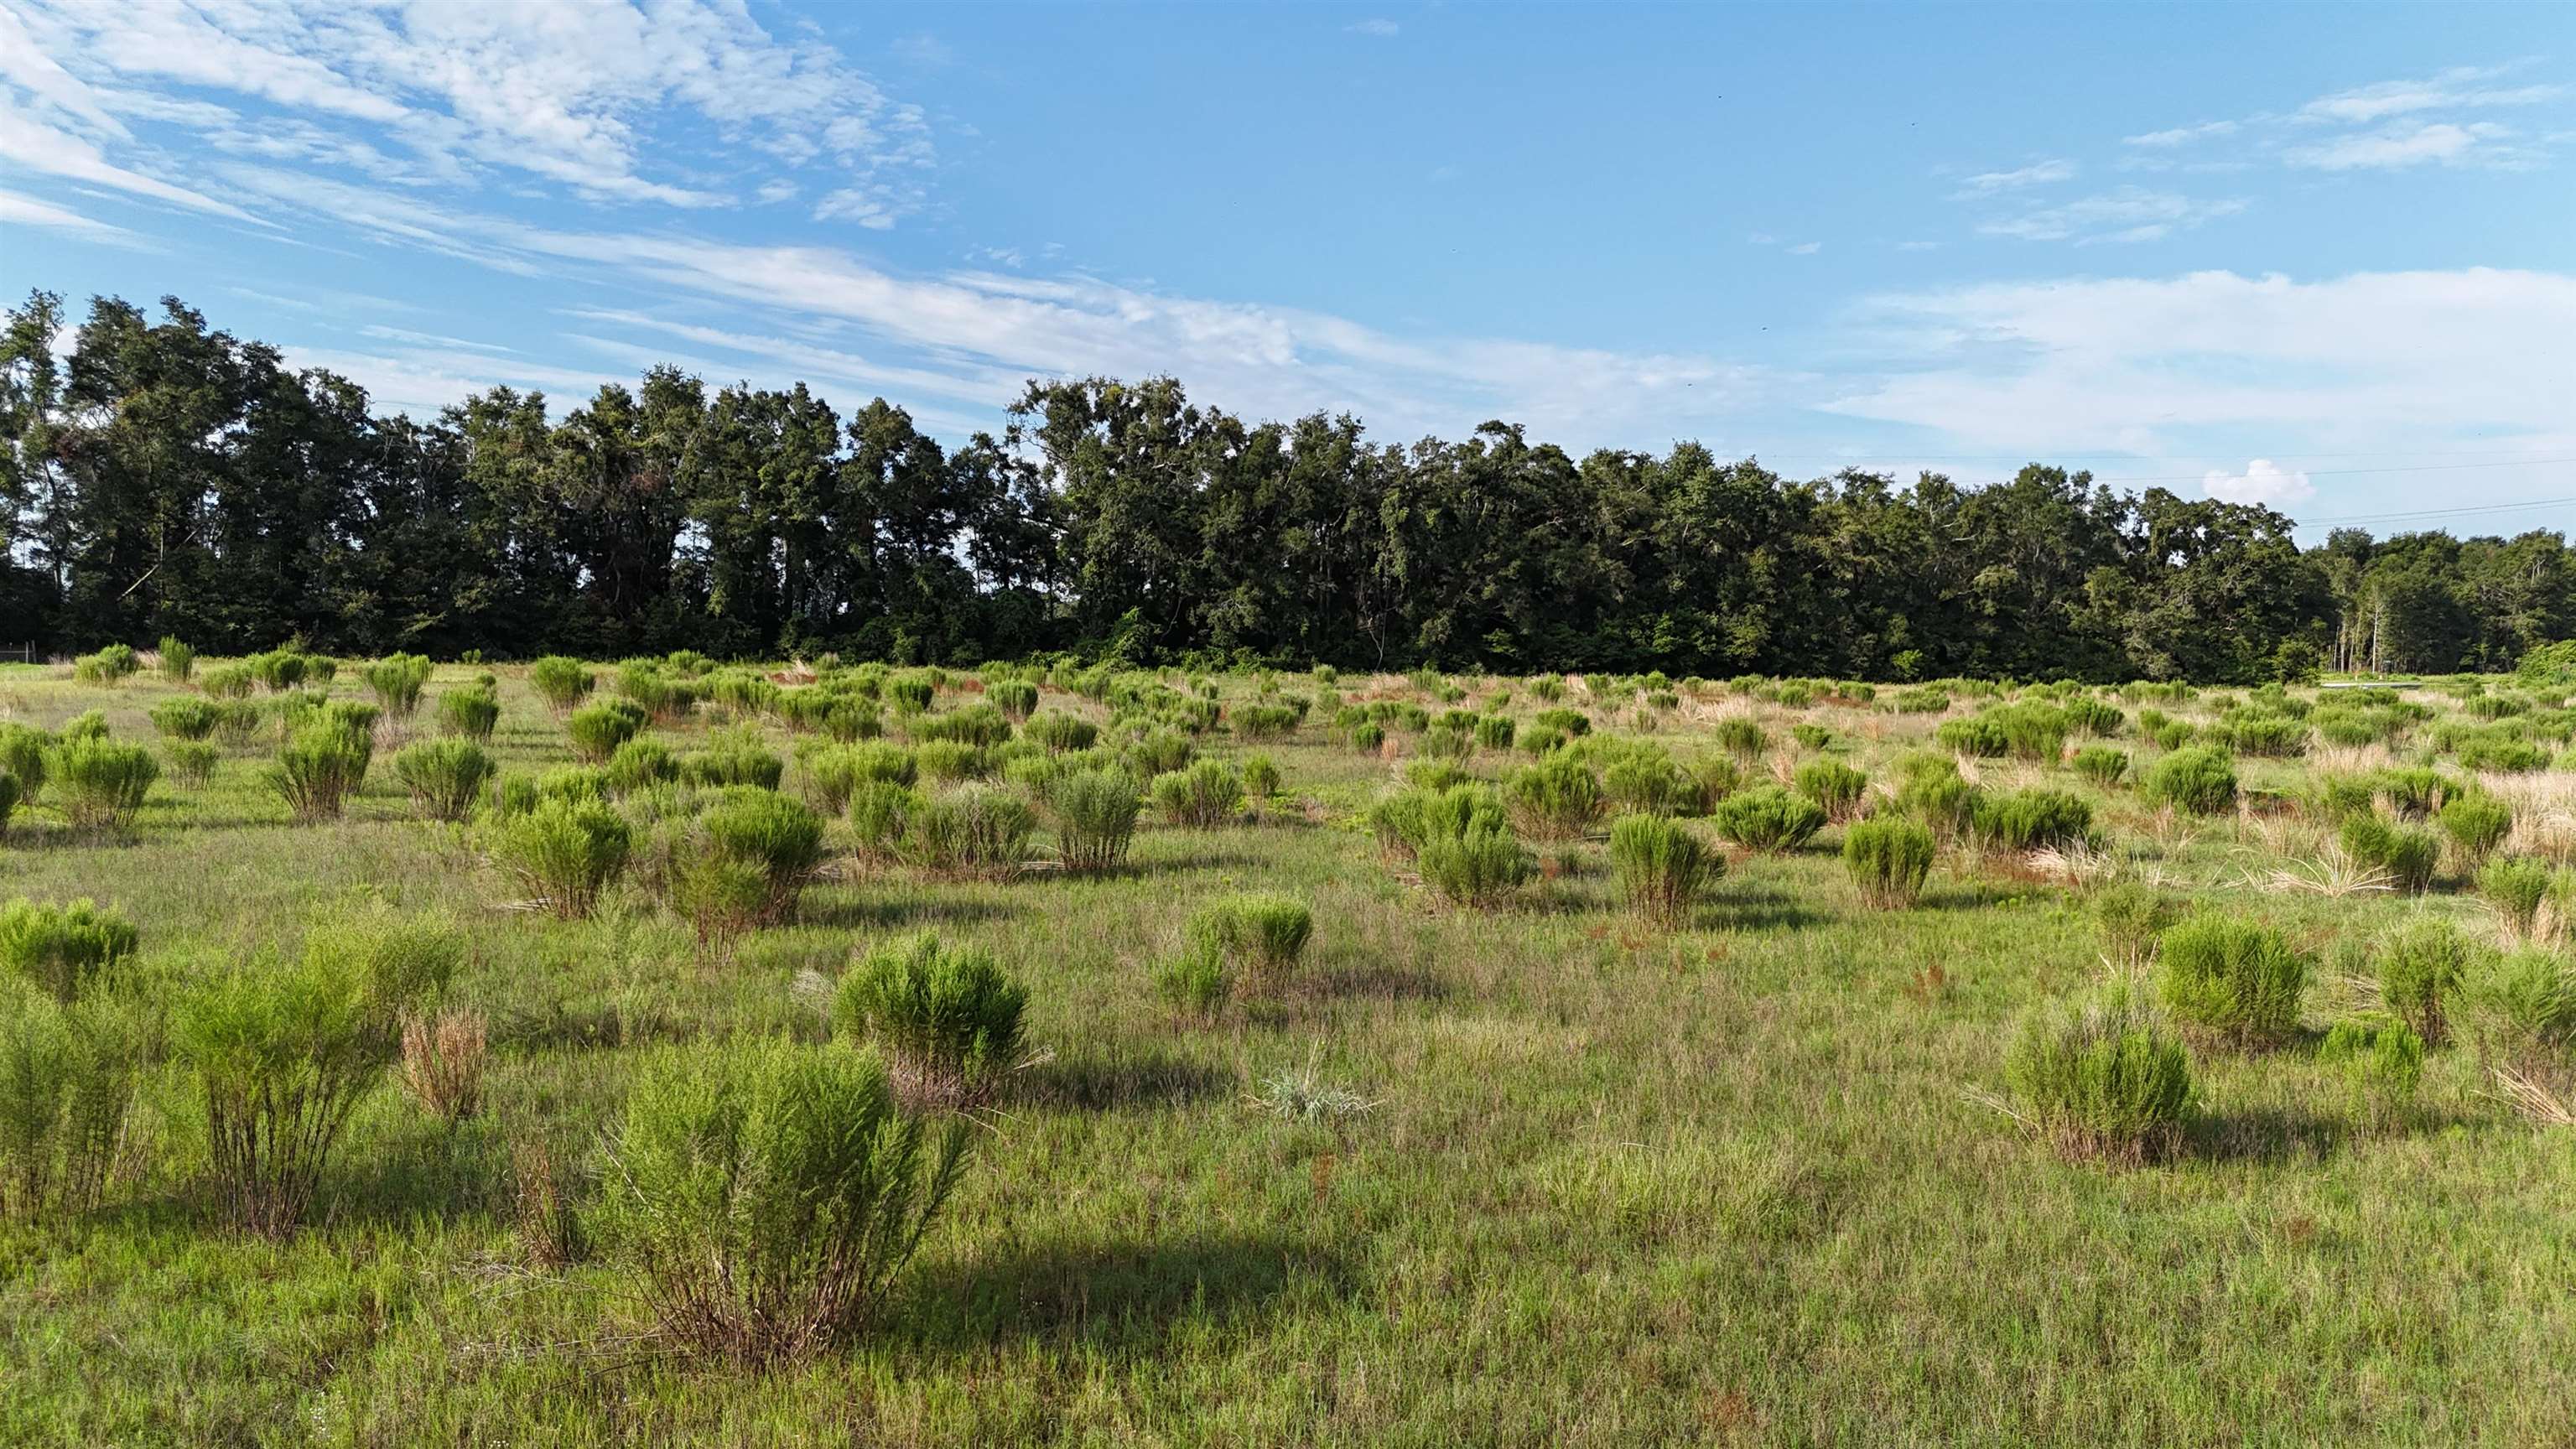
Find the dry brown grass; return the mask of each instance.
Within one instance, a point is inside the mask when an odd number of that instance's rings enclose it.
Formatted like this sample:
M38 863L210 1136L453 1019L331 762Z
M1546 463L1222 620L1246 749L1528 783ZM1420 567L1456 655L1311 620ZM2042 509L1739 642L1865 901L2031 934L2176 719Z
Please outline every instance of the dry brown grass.
M400 1081L429 1113L452 1125L473 1116L481 1107L483 1079L488 1055L486 1020L480 1012L455 1008L430 1017L406 1013L402 1023Z

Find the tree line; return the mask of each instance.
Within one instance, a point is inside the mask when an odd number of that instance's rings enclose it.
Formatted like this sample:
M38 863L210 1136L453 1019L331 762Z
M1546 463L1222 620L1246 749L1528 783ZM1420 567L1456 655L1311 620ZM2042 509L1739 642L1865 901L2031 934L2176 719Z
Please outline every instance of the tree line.
M556 414L542 395L498 387L468 396L428 421L376 415L362 387L216 329L174 297L154 316L117 298L96 298L62 354L63 299L40 291L8 315L0 382L0 635L63 651L176 635L214 652L250 652L294 637L335 653L611 657L685 647L736 658L828 650L915 663L1067 651L1144 663L1187 658L1336 665L1905 678L1957 675L2253 681L2328 665L2419 671L2508 668L2531 647L2576 635L2576 563L2553 531L2502 539L2335 531L2321 549L2298 548L2291 519L2267 507L2114 489L2083 473L2033 463L2003 484L1972 488L1928 471L1909 484L1857 469L1801 481L1685 441L1659 453L1604 449L1579 457L1497 420L1459 441L1374 442L1348 414L1259 423L1190 402L1175 379L1030 381L999 431L946 447L882 397L845 416L807 388L715 387L665 366Z

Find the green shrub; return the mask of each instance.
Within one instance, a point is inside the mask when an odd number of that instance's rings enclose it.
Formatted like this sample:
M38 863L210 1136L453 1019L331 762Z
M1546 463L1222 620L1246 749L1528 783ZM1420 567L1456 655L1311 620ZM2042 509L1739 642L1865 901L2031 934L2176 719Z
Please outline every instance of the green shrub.
M1857 821L1845 832L1842 853L1845 865L1866 903L1885 910L1910 906L1919 899L1937 851L1936 840L1930 828L1899 816Z
M1867 775L1841 762L1827 759L1813 761L1797 768L1793 775L1792 786L1796 793L1824 808L1829 821L1847 819L1857 810L1867 786Z
M2084 1000L2040 1008L2027 1017L2006 1052L2005 1079L2027 1119L2065 1156L2135 1164L2165 1159L2178 1151L2194 1105L2190 1057L2135 988L2119 982Z
M292 650L279 649L252 656L244 662L263 686L274 694L298 687L312 671L313 659Z
M2490 860L2477 877L2478 892L2496 909L2510 936L2527 939L2534 934L2539 911L2551 885L2551 872L2543 862L2526 858L2500 857Z
M2576 1045L2576 960L2546 949L2530 948L2482 958L2463 993L2479 1017L2484 1046L2510 1059L2553 1059Z
M1186 925L1184 959L1194 963L1190 969L1166 972L1166 982L1186 986L1184 995L1202 998L1196 1004L1211 1004L1204 998L1212 991L1216 995L1272 996L1292 980L1313 933L1310 908L1298 900L1273 893L1241 893L1220 898L1195 911Z
M1629 814L1612 821L1609 837L1609 858L1622 896L1634 911L1667 926L1686 924L1693 907L1709 885L1723 875L1726 861L1685 826L1659 814Z
M102 1200L134 1096L138 1068L136 1039L144 1030L124 1004L104 999L66 1003L17 980L0 979L0 1220L38 1221L51 1217L74 1217L95 1208Z
M1416 856L1425 844L1434 839L1456 839L1478 824L1497 831L1508 829L1501 795L1489 784L1462 782L1453 784L1427 784L1381 797L1369 806L1364 818L1384 852L1404 859Z
M598 1238L636 1285L667 1339L691 1351L753 1365L806 1358L840 1347L871 1321L959 1179L967 1160L967 1123L957 1122L935 1134L899 1109L883 1065L872 1054L765 1041L725 1044L661 1056L643 1072L631 1096L596 1225Z
M2423 917L2401 923L2373 943L2372 964L2384 1006L2426 1043L2438 1045L2447 1037L2448 1003L2469 974L2476 953L2471 943L2455 926L2439 918Z
M2095 890L2090 908L2104 939L2106 960L2117 966L2133 969L2144 965L2154 954L2159 937L2172 923L2172 906L2152 888L2137 881L2114 881Z
M489 753L470 739L453 738L422 742L399 751L392 760L393 773L422 813L434 820L453 822L465 820L498 768Z
M1702 797L1699 782L1659 749L1641 748L1611 757L1601 776L1601 786L1609 808L1621 814L1676 815L1695 811Z
M2078 749L2072 757L2071 764L2077 774L2105 788L2115 787L2126 775L2131 762L2127 752L2107 745L2090 745Z
M1003 971L991 950L978 946L943 947L936 935L926 933L908 941L878 946L844 974L834 995L831 1014L835 1036L851 1044L874 1043L888 1058L898 1091L909 1101L947 1107L968 1106L989 1099L1004 1074L1019 1066L1022 1056L1022 1020L1028 992Z
M1017 872L1025 861L1036 821L1028 805L1010 792L983 785L965 785L944 794L919 799L910 806L896 853L907 863L924 870L971 875L1006 876Z
M2347 820L2338 833L2343 851L2362 868L2385 872L2394 888L2413 893L2427 891L2435 876L2440 852L2439 839L2429 831L2393 825L2377 817L2364 815Z
M263 783L282 798L300 821L311 822L341 818L347 798L359 792L372 759L373 734L325 721L303 727L279 752L274 762L262 772Z
M1506 752L1514 746L1517 725L1510 717L1498 715L1479 717L1474 726L1474 737L1479 748Z
M246 663L237 663L207 670L198 682L198 687L207 697L228 700L239 700L247 697L257 682L256 672Z
M1143 802L1133 778L1120 768L1105 767L1070 770L1050 784L1045 801L1056 823L1060 859L1070 871L1100 871L1110 869L1125 861Z
M19 803L33 803L41 794L49 775L49 756L61 741L47 732L21 724L0 722L0 772L10 775L19 785Z
M2064 791L2033 788L1980 798L1973 809L1973 831L1979 840L1995 848L2023 851L2080 844L2089 838L2092 825L2092 808L2083 798Z
M663 741L648 735L638 735L617 745L600 770L608 793L621 795L676 781L681 777L681 763L674 751Z
M1769 735L1754 721L1738 715L1719 719L1712 727L1711 740L1719 748L1742 759L1752 759L1767 751L1770 745Z
M182 784L193 787L205 785L221 759L221 751L209 742L183 740L166 743L162 753L173 777ZM6 809L0 809L0 826L5 826Z
M998 709L989 704L974 704L943 714L918 716L908 727L909 737L918 742L946 741L988 748L999 745L1011 738L1012 726Z
M2186 747L2170 752L2151 767L2141 783L2140 796L2152 805L2170 805L2189 814L2212 815L2234 808L2238 784L2232 762L2225 752L2207 747Z
M2213 727L2211 733L2235 753L2249 757L2278 758L2300 756L2307 752L2310 730L2305 721L2273 715L2238 716Z
M141 662L137 652L130 646L123 644L111 644L92 654L81 656L75 661L75 681L111 687L117 686L140 670Z
M21 900L0 908L0 967L69 1006L104 973L134 953L140 936L134 924L113 910L104 910L88 899L79 899L61 907Z
M567 719L568 736L575 757L585 763L598 764L607 761L619 746L638 735L649 721L648 711L630 700L613 700L577 709Z
M2068 701L2061 707L2073 731L2082 735L2100 738L2108 738L2117 735L2126 718L2118 708L2103 701L2086 697Z
M2436 816L2449 800L2462 793L2463 787L2435 770L2424 768L2393 768L2379 773L2376 779L2377 792L2386 799L2392 812L2405 820Z
M1590 768L1570 752L1558 752L1510 773L1503 782L1502 793L1507 809L1520 830L1542 840L1580 839L1602 819L1608 804L1603 790Z
M2437 818L2441 830L2449 839L2467 870L2474 871L2507 838L2513 827L2513 811L2501 800L2482 793L2462 795L2443 806Z
M65 722L58 733L63 743L109 739L110 731L103 710L90 709Z
M766 791L774 791L784 774L785 762L777 754L761 746L755 738L735 737L712 739L706 748L679 758L679 777L685 782L706 787L749 786Z
M2276 1044L2295 1031L2309 969L2307 961L2279 932L2252 922L2214 914L2194 917L2166 930L2159 947L2158 978L2163 1003L2183 1022L2241 1047Z
M175 636L166 635L161 638L157 649L159 673L165 681L175 685L189 683L194 671L196 652L192 646Z
M1507 829L1479 821L1459 836L1439 836L1425 840L1417 856L1416 867L1424 882L1450 901L1484 908L1505 900L1536 873L1536 860Z
M1747 848L1771 854L1799 848L1828 822L1824 808L1812 801L1775 785L1764 785L1732 795L1712 809L1711 818L1722 837Z
M1992 711L1983 717L2001 731L2009 753L2018 758L2036 761L2055 761L2061 754L2072 725L2066 712L2053 705L2032 701L2021 701Z
M691 824L685 854L674 862L670 877L672 902L704 941L791 919L803 887L823 860L823 820L806 804L767 789L730 789Z
M496 863L520 880L548 910L566 919L587 917L601 895L626 868L633 844L630 826L612 809L599 801L544 798L525 811L498 819L492 829L489 850Z
M530 666L529 679L532 688L551 710L559 715L570 711L593 692L596 684L596 673L580 661L562 656L547 656L537 660Z
M130 827L160 770L159 763L145 747L98 738L68 740L51 753L46 773L61 809L75 830L96 833L122 832Z
M1806 723L1800 723L1792 726L1791 733L1793 740L1803 749L1810 751L1822 751L1831 740L1831 732L1823 726Z
M903 716L918 715L930 710L935 694L935 686L930 678L915 675L895 678L887 681L883 688L884 698L897 714Z
M2422 1079L2426 1042L2415 1030L2397 1020L2349 1020L2336 1023L2323 1038L2318 1055L2322 1063L2343 1068L2354 1093L2370 1117L2384 1122L2402 1115L2417 1094Z
M1157 775L1176 772L1188 767L1195 758L1196 749L1187 736L1173 730L1157 728L1146 732L1128 747L1129 761L1140 777L1149 779Z
M987 687L987 698L1008 720L1024 721L1030 718L1039 701L1039 690L1037 685L1023 681L1003 681Z
M851 790L847 808L853 834L863 852L880 858L898 855L912 817L924 803L923 797L910 787L890 781L872 780L859 782Z
M432 661L418 654L398 653L376 661L365 668L361 677L387 715L398 720L408 719L416 712L424 688L433 670Z
M1156 809L1174 824L1190 828L1207 829L1230 823L1241 813L1244 791L1239 771L1218 761L1202 760L1184 770L1158 775L1151 784L1151 796Z
M958 741L930 740L914 746L913 755L920 777L935 782L948 783L985 778L994 768L994 754L984 747Z
M1090 749L1097 743L1098 727L1089 721L1065 712L1049 711L1030 717L1021 730L1022 737L1044 747L1052 753L1063 753Z
M0 768L0 837L5 837L9 822L22 798L23 789L16 776Z
M157 731L166 739L186 741L201 741L213 734L222 717L222 710L213 701L191 696L180 696L163 701L152 708L150 717Z
M446 732L475 742L488 742L496 729L501 708L497 694L493 689L478 685L449 690L439 697L438 713L441 726Z
M2011 750L2011 740L2002 726L1991 716L1979 716L1946 721L1935 730L1935 739L1940 745L1958 755L1979 758L1999 758Z

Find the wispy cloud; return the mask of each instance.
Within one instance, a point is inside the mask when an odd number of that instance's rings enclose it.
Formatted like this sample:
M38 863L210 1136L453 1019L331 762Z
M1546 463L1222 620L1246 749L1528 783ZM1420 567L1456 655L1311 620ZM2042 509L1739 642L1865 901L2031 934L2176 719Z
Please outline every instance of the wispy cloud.
M2533 148L2516 144L2514 130L2494 123L2425 122L2394 124L2371 132L2347 135L2286 150L2283 158L2293 166L2332 171L2404 168L2426 164L2513 167L2535 164L2541 157Z
M2311 100L2297 112L2302 120L2364 125L2396 116L2428 111L2538 104L2561 96L2566 88L2555 84L2492 85L2507 72L2506 67L2466 67L2450 69L2424 79L2381 82L2349 89Z
M128 229L99 221L45 201L0 189L0 227L25 226L65 232L91 242L138 248L146 246L145 239Z
M2132 243L2150 241L2244 210L2248 204L2242 199L2200 199L2173 192L2128 186L2060 205L2035 209L1981 223L1977 230L1984 234L2033 241L2071 240L2081 243Z
M2240 123L2230 120L2216 120L2124 137L2124 144L2136 147L2165 148L2229 136L2240 130Z
M2075 162L2053 158L2015 169L1983 172L1964 178L1958 195L1964 197L1986 196L2071 180L2079 173Z
M1399 34L1401 28L1398 22L1384 18L1369 18L1344 27L1348 32L1376 38L1393 38Z

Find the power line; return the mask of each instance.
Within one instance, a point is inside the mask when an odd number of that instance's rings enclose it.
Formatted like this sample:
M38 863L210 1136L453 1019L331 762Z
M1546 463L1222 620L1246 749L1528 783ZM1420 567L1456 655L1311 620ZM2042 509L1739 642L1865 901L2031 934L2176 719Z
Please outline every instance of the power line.
M2300 521L2302 527L2398 521L2421 518L2494 513L2576 504L2576 496L2510 503L2466 506Z

